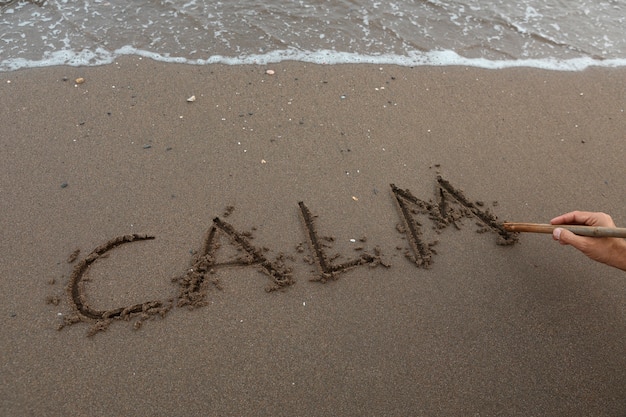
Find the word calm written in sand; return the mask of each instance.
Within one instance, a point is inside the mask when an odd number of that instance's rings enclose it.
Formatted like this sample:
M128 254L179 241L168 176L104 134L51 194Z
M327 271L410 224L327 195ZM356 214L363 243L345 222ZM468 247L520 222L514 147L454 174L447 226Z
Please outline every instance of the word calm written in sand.
M99 246L77 263L70 277L66 290L72 313L66 316L60 327L80 322L88 322L93 324L88 334L92 335L107 328L113 320L134 320L134 328L139 328L144 320L159 316L163 317L174 307L198 307L206 305L208 287L220 288L219 269L252 266L270 279L266 291L284 289L293 284L292 269L286 265L288 261L293 261L293 256L278 255L275 259L270 259L265 255L270 249L257 247L251 243L251 234L238 231L223 219L216 217L206 235L201 249L193 256L190 268L183 274L171 280L177 285L177 295L165 301L155 300L109 310L98 310L91 307L87 297L84 282L85 274L91 265L110 251L127 243L154 239L154 235L134 234L116 237ZM409 245L404 255L418 268L429 268L433 262L435 241L424 241L424 225L416 218L426 218L435 230L439 231L451 225L459 229L463 218L473 218L479 227L478 232L493 232L497 234L498 244L509 245L517 243L517 234L507 232L488 209L483 211L481 202L472 203L463 193L441 177L437 177L436 195L434 200L424 201L416 197L408 190L389 185L401 220L396 229L406 235ZM327 257L327 251L335 238L319 235L315 223L315 216L303 201L298 204L307 242L299 245L296 249L299 254L305 252L307 245L310 255L304 258L306 262L316 265L316 274L312 281L325 282L336 279L347 270L361 266L374 267L378 266L391 267L382 258L380 248L376 247L373 252L361 251L358 257L341 263L336 262L340 256ZM222 247L222 237L237 251L238 255L233 259L218 261L218 253ZM226 218L232 210L230 206L225 213ZM74 253L71 262L76 259L78 253Z

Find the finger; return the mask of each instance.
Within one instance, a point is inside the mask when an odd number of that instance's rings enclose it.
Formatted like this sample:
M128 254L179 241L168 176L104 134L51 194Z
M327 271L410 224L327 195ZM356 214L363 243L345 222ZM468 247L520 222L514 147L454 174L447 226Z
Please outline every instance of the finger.
M588 212L580 211L574 211L567 213L563 214L554 218L549 222L552 224L576 224L591 225L595 224L595 219L599 213Z
M575 224L574 221L576 217L580 217L583 212L572 211L561 215L554 218L549 222L552 224Z

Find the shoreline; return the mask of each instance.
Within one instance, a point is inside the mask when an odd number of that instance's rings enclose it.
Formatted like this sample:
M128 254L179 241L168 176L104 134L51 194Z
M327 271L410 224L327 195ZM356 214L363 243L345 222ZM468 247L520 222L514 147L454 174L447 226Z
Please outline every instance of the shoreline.
M582 72L588 70L614 70L619 71L626 68L626 58L596 58L589 56L569 58L536 58L501 60L478 57L464 57L451 50L420 51L409 55L367 55L329 50L298 52L294 51L290 54L280 50L262 54L247 55L242 57L228 57L219 55L198 59L164 56L151 52L127 46L107 54L94 53L98 58L91 57L85 62L81 61L84 51L75 55L69 51L60 51L41 61L26 61L20 58L0 61L0 73L6 73L59 67L82 68L94 68L111 65L119 61L144 59L164 64L199 66L278 66L294 63L304 65L365 65L396 66L409 69L424 68L464 67L480 70L499 70L518 69L541 70L564 72Z

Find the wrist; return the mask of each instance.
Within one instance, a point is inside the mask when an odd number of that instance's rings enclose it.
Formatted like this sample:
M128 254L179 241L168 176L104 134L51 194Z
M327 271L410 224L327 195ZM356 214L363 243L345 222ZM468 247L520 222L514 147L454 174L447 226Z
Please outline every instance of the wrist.
M611 249L608 265L612 266L621 270L626 271L626 240L621 238L615 239L615 243Z

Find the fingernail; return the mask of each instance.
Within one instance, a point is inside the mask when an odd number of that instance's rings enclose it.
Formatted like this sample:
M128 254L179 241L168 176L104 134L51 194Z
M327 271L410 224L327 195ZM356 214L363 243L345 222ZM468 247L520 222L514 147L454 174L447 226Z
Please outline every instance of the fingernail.
M562 230L561 228L555 228L553 231L553 238L556 240L560 240L560 237Z

